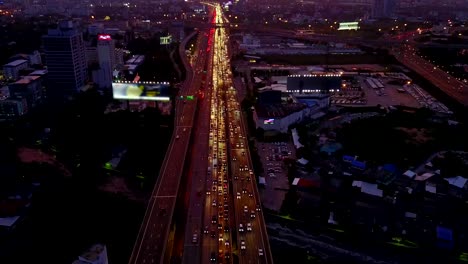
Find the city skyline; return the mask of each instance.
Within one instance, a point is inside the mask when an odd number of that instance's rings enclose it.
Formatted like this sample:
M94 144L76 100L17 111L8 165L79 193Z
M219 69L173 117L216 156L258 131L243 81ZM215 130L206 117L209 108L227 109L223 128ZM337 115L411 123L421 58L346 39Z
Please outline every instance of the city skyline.
M47 258L50 263L140 264L147 263L222 263L227 264L270 263L465 263L468 258L468 205L468 112L468 5L466 0L436 1L429 0L251 1L84 1L24 1L0 2L0 176L0 263L22 264Z

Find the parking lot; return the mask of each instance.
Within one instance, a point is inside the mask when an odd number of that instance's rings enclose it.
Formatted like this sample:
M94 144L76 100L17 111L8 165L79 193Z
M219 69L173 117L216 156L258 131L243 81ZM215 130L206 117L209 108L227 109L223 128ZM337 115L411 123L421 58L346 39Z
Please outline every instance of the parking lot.
M409 84L411 85L405 85L404 88L407 93L411 95L414 99L418 101L421 106L430 108L430 109L435 111L447 113L451 113L451 111L443 104L430 95L420 87L414 84Z
M262 202L264 207L275 211L279 211L283 202L286 193L289 188L289 184L287 176L287 171L283 161L284 158L295 158L295 152L294 145L291 143L282 142L266 143L257 141L256 143L264 172L260 177L265 177L266 184L264 188L259 189Z
M366 76L358 76L362 88L366 95L368 105L375 105L379 104L383 106L388 106L401 105L411 107L422 107L415 98L409 94L405 92L401 92L402 86L390 84L389 81L392 79L388 78L378 78L374 77L382 83L384 87L379 89L372 89L366 82Z

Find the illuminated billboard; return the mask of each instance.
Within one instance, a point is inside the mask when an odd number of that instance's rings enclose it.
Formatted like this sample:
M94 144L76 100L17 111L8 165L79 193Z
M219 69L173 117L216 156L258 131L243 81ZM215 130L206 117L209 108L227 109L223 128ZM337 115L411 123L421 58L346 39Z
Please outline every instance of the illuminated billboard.
M305 75L291 75L287 77L287 91L291 93L326 93L340 90L342 83L342 79L340 74L330 73L331 74Z
M110 41L111 40L111 36L107 34L102 34L98 35L98 40L106 41Z
M264 125L273 125L274 123L274 119L268 119L264 120Z
M168 82L159 83L147 82L142 82L138 83L132 82L112 82L113 96L114 99L133 100L138 100L161 101L169 101L170 97L169 88L170 86Z
M339 27L338 30L358 30L359 28L359 22L341 22L343 23L339 23Z
M173 36L169 35L165 37L160 37L160 45L169 45L172 41L172 37Z

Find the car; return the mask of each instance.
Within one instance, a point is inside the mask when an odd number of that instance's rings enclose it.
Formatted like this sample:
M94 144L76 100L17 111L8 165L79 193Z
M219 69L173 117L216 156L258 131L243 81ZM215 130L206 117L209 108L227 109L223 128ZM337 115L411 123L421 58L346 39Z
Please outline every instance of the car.
M251 192L249 192L248 195L249 197L253 197L253 193Z
M238 178L237 174L235 175L234 176L234 180L238 180Z
M259 212L261 211L261 206L259 205L256 206L256 211Z
M261 249L258 249L258 253L260 257L264 256L264 254L263 249L259 248Z
M230 244L229 240L225 240L225 246L228 247L230 246Z
M224 227L224 232L227 233L229 232L229 227L230 226L226 225Z
M208 189L206 192L206 195L210 195L211 193L210 189L209 191Z
M215 214L213 217L212 215L212 224L216 224L217 222L217 218Z
M252 231L252 227L251 223L247 223L247 231Z
M210 235L213 239L214 238L216 237L216 232L213 230L211 230Z
M208 225L207 227L206 225L204 229L204 234L208 234L209 232L208 228L209 229Z
M218 224L218 230L222 230L223 228L221 224Z
M238 191L237 194L237 199L241 199L241 195Z
M248 209L247 205L244 205L244 213L248 213Z
M243 224L239 224L239 232L244 232L244 229Z
M217 206L217 202L215 198L212 202L212 206L215 207Z
M250 215L251 218L255 218L255 211L251 210Z
M219 239L219 241L223 241L224 237L223 239L223 234L221 233L219 233L219 237L218 235Z
M212 263L216 263L217 260L215 252L211 252L210 256L210 260Z
M196 233L194 233L192 237L192 243L196 244L198 241L198 234Z
M227 251L226 250L224 255L225 259L230 259L230 253Z
M244 194L248 193L247 192L247 191L244 187L242 190L243 195Z
M241 240L241 250L246 250L246 245L244 240Z

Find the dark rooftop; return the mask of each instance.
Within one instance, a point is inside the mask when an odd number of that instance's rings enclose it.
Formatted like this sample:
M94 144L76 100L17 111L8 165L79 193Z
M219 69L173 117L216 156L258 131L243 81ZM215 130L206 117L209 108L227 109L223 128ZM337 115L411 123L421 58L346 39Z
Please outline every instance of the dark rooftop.
M257 114L258 117L265 118L282 118L296 112L303 110L306 106L305 104L299 103L293 103L289 104L284 104L262 105L258 105L255 107Z

